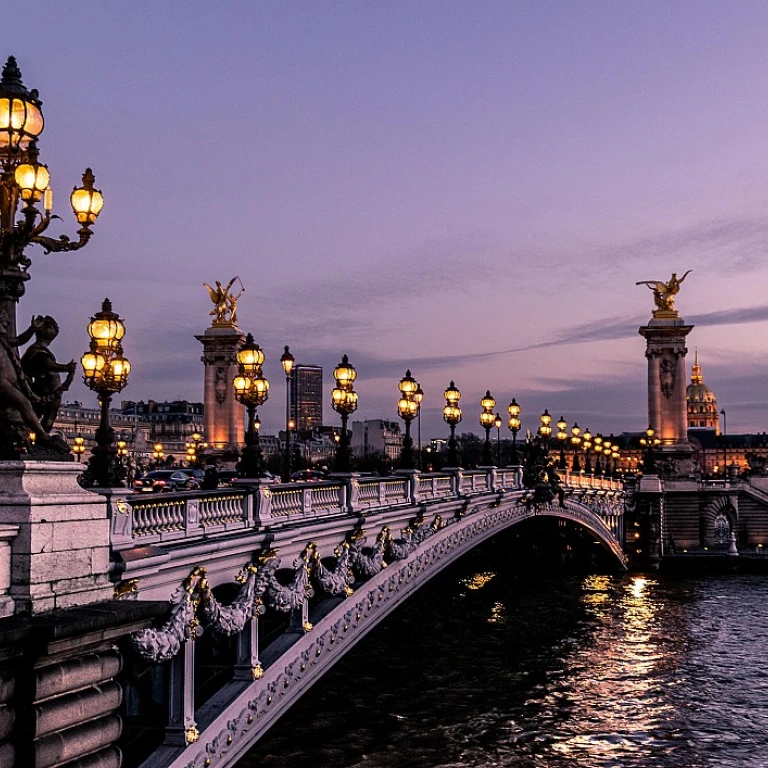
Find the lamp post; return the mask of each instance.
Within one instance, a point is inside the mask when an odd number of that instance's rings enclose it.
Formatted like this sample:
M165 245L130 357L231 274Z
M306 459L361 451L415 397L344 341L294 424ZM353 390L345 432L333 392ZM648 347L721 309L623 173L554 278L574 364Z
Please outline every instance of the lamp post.
M577 422L575 422L571 429L571 435L570 440L574 453L571 470L574 474L581 473L581 467L579 457L579 452L582 441L581 434L581 430Z
M397 404L398 415L402 418L405 424L405 433L401 455L401 468L410 470L414 468L413 451L413 443L410 433L411 422L418 414L419 406L415 399L415 394L419 387L418 382L411 376L411 371L407 370L405 375L400 381L398 387L401 395Z
M650 424L645 431L645 437L640 437L640 442L642 446L646 447L646 451L643 464L643 470L644 474L652 474L655 470L655 465L653 453L653 448L659 445L661 441L656 435L653 427Z
M444 395L446 401L446 405L443 410L443 418L450 428L450 436L448 446L448 457L447 462L449 467L458 467L459 464L455 432L456 427L462 418L462 414L461 409L458 404L461 396L460 390L456 387L454 381L451 381L449 387L445 390Z
M421 403L423 399L424 392L419 384L414 396L414 400L416 401L418 407L417 412L417 422L418 466L419 471L423 471L421 432Z
M262 458L259 440L259 431L256 427L257 408L267 400L269 395L269 382L262 374L262 365L265 359L263 351L254 341L252 334L248 333L245 341L235 354L238 365L238 374L233 381L234 392L236 400L245 406L247 415L247 427L245 437L245 444L237 468L239 477L259 478L262 472Z
M76 454L78 463L81 462L82 455L86 449L84 443L85 441L81 434L77 434L73 439L72 453Z
M558 430L556 436L560 446L560 451L558 467L561 470L567 470L567 465L564 450L565 443L568 437L566 430L567 428L567 423L562 415L561 416L557 423L557 428Z
M521 427L520 414L521 410L514 397L508 407L509 418L508 423L508 427L512 434L512 441L511 466L518 466L520 463L520 458L518 453L516 444L517 434Z
M164 445L158 442L153 445L153 452L152 454L154 461L156 467L159 466L159 462L165 456L164 451Z
M587 475L592 473L592 468L590 458L590 450L593 444L592 441L593 436L587 427L582 434L582 444L585 456L584 471Z
M52 215L52 194L49 170L38 159L37 141L44 128L44 121L37 89L29 90L23 85L15 57L10 56L3 68L0 78L0 276L0 312L6 311L8 319L6 332L9 338L16 338L16 304L25 291L24 283L30 278L28 270L31 262L23 251L32 243L41 245L46 253L78 250L87 244L92 234L91 228L103 206L103 195L93 187L95 179L89 167L83 175L81 187L74 189L69 199L80 227L77 241L72 241L66 236L51 238L43 235L53 219L58 217ZM21 205L21 218L17 219L17 211ZM43 211L35 206L42 200Z
M115 439L115 433L109 422L109 407L113 396L127 385L131 365L124 356L121 341L125 333L124 323L112 309L109 299L105 299L101 310L92 317L87 329L91 340L88 352L82 356L81 361L86 385L97 394L101 410L100 423L95 434L95 444L82 480L84 485L94 487L123 487L125 469L119 459Z
M285 345L280 361L285 372L286 382L286 437L283 478L283 482L289 482L291 478L292 464L291 437L291 417L290 413L291 379L292 370L295 363L295 357L290 353L289 346Z
M595 454L595 462L594 473L596 477L602 475L601 457L603 448L602 446L603 440L602 436L599 432L594 439L594 445L593 449Z
M551 416L546 408L540 417L540 425L538 429L538 436L543 439L546 448L548 446L548 442L552 433L551 420Z
M500 435L500 429L502 425L503 421L499 413L497 413L495 417L494 424L497 430L497 467L501 467L501 458Z
M726 412L724 408L720 412L723 418L723 477L727 482L727 429Z
M344 354L341 362L334 370L334 375L336 386L332 391L332 408L341 415L341 432L336 453L336 472L349 472L351 468L351 458L350 441L347 426L349 416L357 409L358 401L358 396L353 387L357 374L356 369L349 363L348 356Z
M481 427L485 430L485 438L482 455L482 462L484 466L489 466L493 463L490 441L490 429L494 426L495 420L494 410L496 402L488 389L481 401L482 410L479 419Z
M190 441L185 444L186 456L189 466L200 467L200 450L204 451L209 445L203 440L203 435L196 431L190 436Z

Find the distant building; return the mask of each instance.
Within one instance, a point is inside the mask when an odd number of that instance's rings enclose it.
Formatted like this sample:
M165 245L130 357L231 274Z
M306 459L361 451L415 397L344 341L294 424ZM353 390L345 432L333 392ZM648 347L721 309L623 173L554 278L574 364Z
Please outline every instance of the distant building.
M400 456L403 444L403 437L399 423L380 419L376 419L352 423L352 433L351 448L354 455L360 457L380 454L393 461L397 460Z
M290 418L294 420L297 430L313 430L322 426L323 410L323 371L321 366L296 364L291 371L290 411Z
M719 414L715 394L703 382L702 370L698 360L698 352L696 351L694 364L691 373L691 383L686 390L688 429L705 429L714 430L715 434L719 434Z

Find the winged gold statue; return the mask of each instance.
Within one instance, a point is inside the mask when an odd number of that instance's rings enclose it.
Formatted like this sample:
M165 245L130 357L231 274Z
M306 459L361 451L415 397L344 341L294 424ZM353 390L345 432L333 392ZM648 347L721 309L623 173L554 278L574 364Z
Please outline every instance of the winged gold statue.
M237 300L246 291L239 276L234 276L225 287L219 281L215 281L215 289L206 283L202 284L207 290L215 308L209 314L214 317L213 323L217 325L234 325L237 321ZM236 280L240 283L240 290L235 296L230 292Z
M692 270L687 270L680 279L674 272L668 282L654 280L638 281L635 285L647 285L653 292L654 301L656 308L653 314L662 313L666 314L673 313L676 317L677 313L675 306L675 296L679 292L681 284Z

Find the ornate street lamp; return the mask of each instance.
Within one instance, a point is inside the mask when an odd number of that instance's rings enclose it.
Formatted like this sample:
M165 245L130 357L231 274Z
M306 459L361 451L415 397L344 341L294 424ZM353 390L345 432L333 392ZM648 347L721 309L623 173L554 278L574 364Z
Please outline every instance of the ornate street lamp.
M582 441L581 434L581 430L577 422L575 422L571 429L571 433L570 442L573 447L574 455L572 465L572 473L581 473L581 467L579 459L579 451Z
M546 408L540 417L540 426L538 429L538 434L544 441L546 446L548 444L548 440L552 433L551 420L551 416Z
M494 411L496 402L488 389L481 401L482 410L479 419L481 427L485 430L485 438L482 455L482 462L484 466L491 466L493 462L490 441L490 429L494 426L495 420L495 416Z
M661 442L654 429L650 424L645 431L645 437L640 437L640 442L642 446L646 447L646 451L643 464L643 470L644 474L651 474L656 470L653 452L653 448L657 447Z
M247 427L245 437L245 443L237 469L239 477L259 478L262 473L262 457L256 423L257 415L255 410L269 398L269 381L263 377L261 367L264 361L264 354L259 345L255 343L252 334L248 333L245 341L235 354L238 365L238 374L233 381L236 400L245 406L247 414Z
M603 471L601 464L601 459L603 448L603 436L599 433L595 436L593 448L595 455L595 462L594 473L596 477L602 475Z
M501 458L500 435L500 429L503 423L503 421L499 413L497 413L494 420L494 425L497 430L497 467L501 467Z
M200 432L195 431L190 437L190 441L187 442L185 446L186 452L186 458L189 466L193 466L200 467L201 457L201 452L208 448L208 443L204 441L203 436Z
M514 467L520 465L520 459L516 445L517 434L521 427L520 414L521 410L514 397L508 407L509 416L508 427L512 434L513 442L512 446L511 463Z
M162 443L157 442L153 445L153 449L152 456L153 457L155 466L159 466L160 461L165 457L164 448Z
M421 424L421 403L424 396L424 392L419 384L417 389L413 396L418 406L417 415L417 432L418 454L418 468L420 471L423 469L422 462Z
M590 458L590 450L593 446L592 439L593 437L589 429L585 429L583 433L582 440L585 456L584 472L587 474L592 474L592 468Z
M103 206L103 196L94 186L94 175L89 167L83 175L83 185L72 192L70 201L80 227L77 241L72 241L66 236L51 238L43 235L53 219L50 177L47 167L38 160L37 140L44 128L44 121L37 89L28 90L24 85L15 58L11 55L3 68L0 80L0 276L0 311L6 311L8 319L7 336L16 338L15 305L25 291L24 284L30 277L28 269L31 263L24 251L32 243L41 245L46 253L77 250L85 245L92 235L91 228ZM43 200L43 211L35 206ZM21 206L21 218L17 219L17 212Z
M284 482L289 482L291 478L292 466L291 437L292 430L291 427L290 402L291 390L291 375L295 362L295 357L290 353L289 346L285 345L283 354L280 359L286 378L286 437L283 479Z
M456 427L462 418L462 414L461 409L458 404L461 396L460 391L456 387L454 381L451 381L449 387L445 390L444 395L446 401L446 405L443 410L443 418L450 428L450 436L448 446L448 457L447 462L449 467L458 467L459 463L455 431Z
M415 395L419 388L418 382L411 375L411 371L407 370L405 375L400 381L398 386L401 396L397 404L398 415L402 418L405 424L405 433L401 455L401 464L403 469L414 469L413 450L413 443L410 433L411 422L419 413L419 405L415 399Z
M556 436L560 446L560 451L558 468L562 470L567 470L567 465L564 450L565 443L568 437L566 430L567 428L567 423L562 415L557 423L557 431Z
M72 453L77 456L77 461L80 462L83 454L86 449L85 444L84 446L85 441L81 434L77 434L73 439Z
M109 422L109 409L113 395L122 390L127 384L131 365L124 356L121 342L125 332L124 323L112 309L109 299L105 299L101 310L92 317L87 329L91 340L88 352L82 356L81 361L86 385L97 394L101 410L100 424L95 434L95 443L88 465L81 479L85 486L100 487L122 487L126 472L119 458L115 440L115 433Z
M336 382L336 386L331 393L333 409L341 415L341 432L336 453L336 472L349 472L351 468L351 455L349 435L347 427L349 416L357 409L358 401L358 396L353 387L357 374L356 369L349 363L348 356L344 354L341 362L335 369L333 374Z

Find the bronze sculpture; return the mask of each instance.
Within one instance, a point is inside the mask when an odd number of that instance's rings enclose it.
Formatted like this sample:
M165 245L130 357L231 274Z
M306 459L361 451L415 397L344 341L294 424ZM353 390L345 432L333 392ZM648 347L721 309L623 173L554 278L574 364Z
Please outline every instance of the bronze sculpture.
M693 270L687 270L680 279L677 277L677 273L673 273L669 281L667 282L653 280L639 281L635 285L646 285L653 291L653 295L656 308L654 315L660 313L677 315L674 303L674 297L679 292L680 286L687 275Z
M237 301L245 290L240 280L239 276L234 276L225 287L218 281L215 281L216 289L205 283L201 284L207 289L215 308L209 314L214 317L213 323L217 325L234 325L237 321L236 309L237 305ZM236 280L240 282L240 293L233 295L229 292Z

